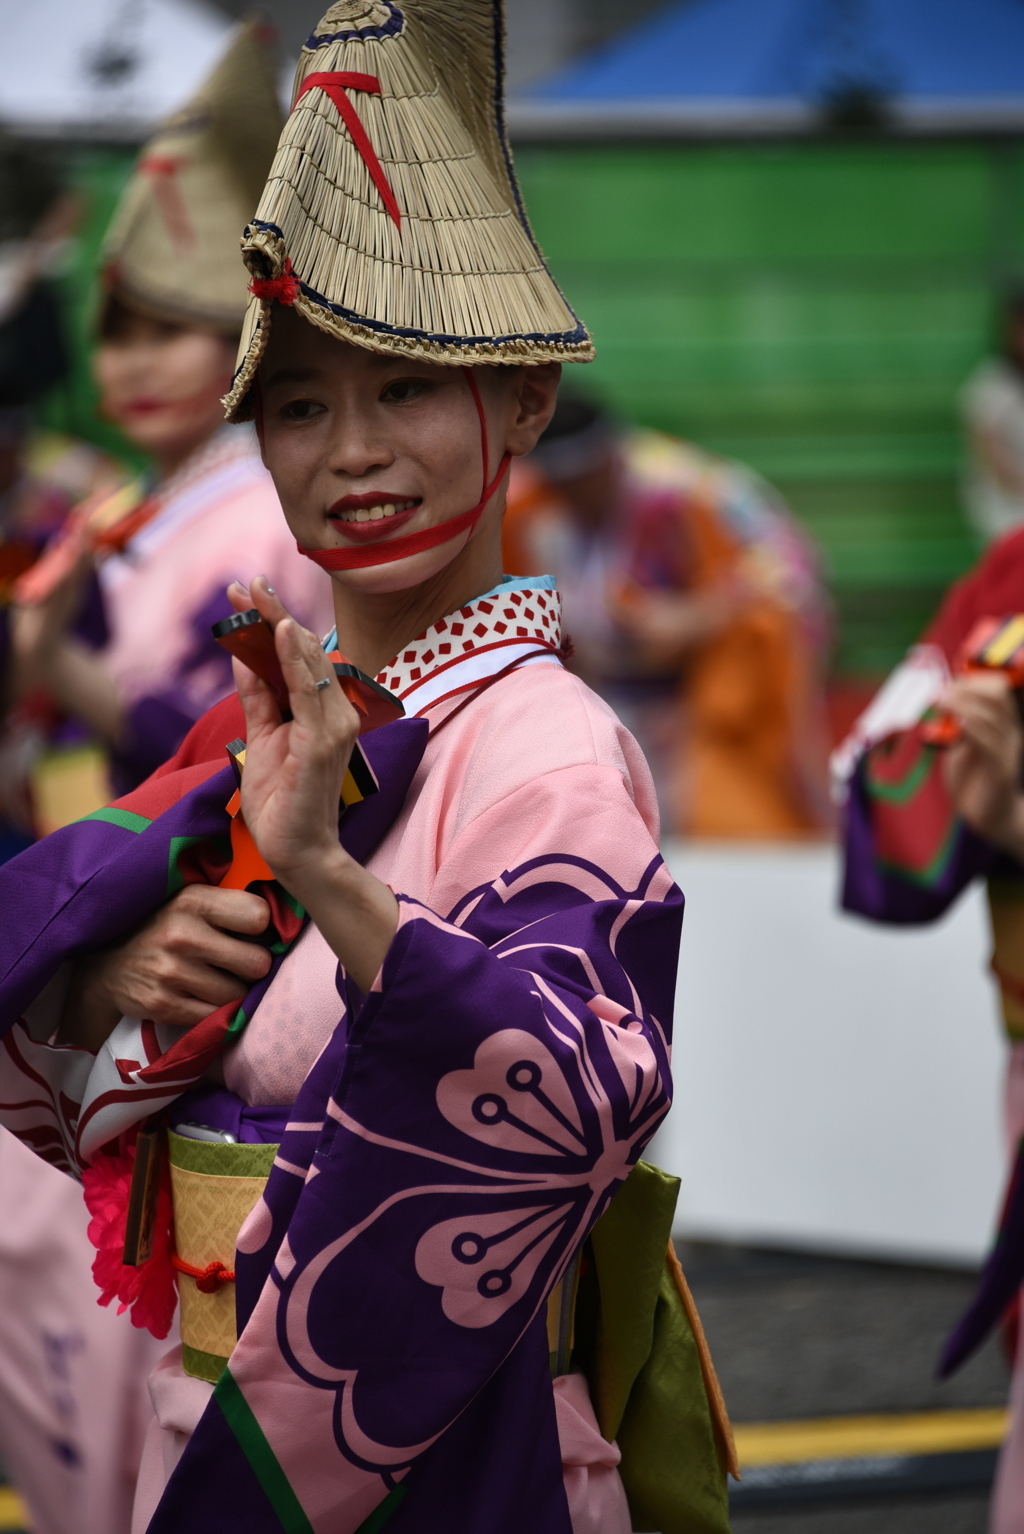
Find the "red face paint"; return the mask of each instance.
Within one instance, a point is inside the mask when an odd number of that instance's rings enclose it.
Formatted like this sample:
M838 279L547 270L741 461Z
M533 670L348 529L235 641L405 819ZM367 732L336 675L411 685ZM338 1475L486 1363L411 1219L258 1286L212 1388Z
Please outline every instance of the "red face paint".
M488 481L489 449L485 414L472 368L465 367L463 371L475 403L480 425L483 466L483 486L481 498L475 506L445 522L404 536L383 541L364 548L309 549L297 543L298 551L327 571L360 569L391 563L434 548L454 539L467 530L472 531L505 475L511 462L511 453L504 454L493 480ZM259 428L259 397L257 393L257 423Z

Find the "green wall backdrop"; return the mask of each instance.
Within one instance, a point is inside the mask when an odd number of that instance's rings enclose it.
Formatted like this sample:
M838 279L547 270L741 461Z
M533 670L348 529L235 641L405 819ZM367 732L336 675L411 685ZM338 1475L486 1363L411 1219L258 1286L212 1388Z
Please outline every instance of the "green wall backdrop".
M752 463L779 486L824 550L840 616L837 670L866 676L886 671L925 623L945 585L972 562L976 549L959 507L956 390L989 341L993 294L1024 267L1024 143L976 140L957 142L812 142L783 145L523 145L515 158L534 228L556 275L596 336L599 360L577 376L627 415ZM74 376L49 403L47 419L130 457L117 433L96 419L87 356L96 254L134 154L123 149L71 150L67 175L86 197L86 216L62 282L76 344Z
M629 416L752 463L780 487L824 550L841 617L837 670L863 674L885 672L924 623L943 589L976 555L959 506L957 388L989 342L993 294L1024 265L1024 147L1013 140L960 142L828 141L775 145L520 146L515 158L535 231L557 277L596 337L599 360L578 377Z

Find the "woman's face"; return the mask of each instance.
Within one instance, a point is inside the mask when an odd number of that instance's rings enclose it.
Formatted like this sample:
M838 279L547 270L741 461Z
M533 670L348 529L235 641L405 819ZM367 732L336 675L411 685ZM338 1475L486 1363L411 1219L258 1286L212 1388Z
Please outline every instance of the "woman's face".
M327 336L287 309L277 307L259 375L262 450L293 534L304 548L362 548L443 523L474 507L482 496L484 469L480 423L472 394L461 368L386 357ZM488 423L488 476L493 477L505 452L520 454L531 450L553 411L560 368L553 364L526 368L478 367L474 373ZM334 579L351 589L379 593L407 590L437 574L456 557L471 536L468 530L440 546L390 563L334 573ZM485 516L499 525L502 498L497 496Z
M101 395L101 407L106 417L116 423L130 440L157 459L181 459L210 437L224 421L221 399L230 386L236 351L236 343L220 335L155 320L119 306L109 332L102 339L94 355L94 373Z

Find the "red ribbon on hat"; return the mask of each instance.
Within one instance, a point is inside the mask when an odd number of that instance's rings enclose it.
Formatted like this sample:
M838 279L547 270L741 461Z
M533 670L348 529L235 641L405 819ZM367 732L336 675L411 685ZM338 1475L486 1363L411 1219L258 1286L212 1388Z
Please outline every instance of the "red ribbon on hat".
M381 95L380 81L374 76L357 72L318 72L308 75L300 85L292 111L310 89L318 88L324 91L336 106L396 227L400 228L401 215L390 185L353 104L346 93L346 88Z
M492 480L488 481L489 451L486 420L482 402L472 368L464 367L463 372L475 404L480 425L483 466L483 488L480 500L475 506L447 521L417 532L361 548L347 548L309 549L297 543L298 552L327 571L365 568L397 561L433 548L452 540L468 529L473 529L508 470L512 455L505 453Z

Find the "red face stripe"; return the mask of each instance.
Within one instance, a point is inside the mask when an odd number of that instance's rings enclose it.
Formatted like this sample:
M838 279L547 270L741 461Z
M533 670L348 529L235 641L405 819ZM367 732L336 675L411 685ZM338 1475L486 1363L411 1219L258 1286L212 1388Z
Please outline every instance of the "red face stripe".
M309 549L297 543L297 551L325 570L350 570L386 564L429 550L453 539L476 524L511 463L511 455L507 454L502 460L494 480L487 488L487 494L476 506L444 523L379 544L363 548L347 548Z
M346 93L346 88L380 96L381 88L377 77L357 72L317 72L306 77L299 88L293 108L293 112L302 98L310 89L319 88L332 100L348 129L356 148L361 156L389 214L397 227L401 226L401 215L390 185L353 104Z
M488 483L489 447L485 413L472 368L464 367L463 371L477 410L480 428L483 468L483 484L481 498L474 507L441 524L385 542L361 548L308 549L297 542L297 551L327 571L367 568L394 562L431 549L452 540L468 529L472 531L508 470L512 455L507 452L502 458L494 478Z

